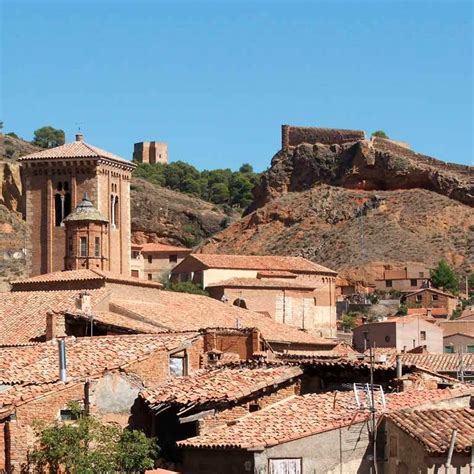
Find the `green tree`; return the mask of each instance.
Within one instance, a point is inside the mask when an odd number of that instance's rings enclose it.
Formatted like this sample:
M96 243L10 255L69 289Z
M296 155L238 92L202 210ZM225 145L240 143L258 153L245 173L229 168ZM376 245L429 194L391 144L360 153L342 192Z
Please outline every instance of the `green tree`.
M375 137L383 138L387 139L389 138L387 134L382 130L378 130L374 132L373 131L372 136Z
M189 281L187 282L170 282L168 281L165 285L164 289L169 291L185 293L209 296L207 291L203 290L201 286Z
M34 138L31 144L44 148L51 148L59 146L65 144L65 134L63 130L59 129L49 126L44 126L34 131Z
M239 169L239 173L246 174L250 174L250 175L254 174L254 171L252 165L248 163L244 163Z
M158 449L155 440L147 438L143 433L136 431L122 430L119 426L105 424L92 416L80 416L77 420L71 423L57 422L49 426L42 424L37 424L35 429L38 440L36 447L30 454L29 458L32 464L39 471L77 473L140 472L154 466L154 460L158 454Z
M228 187L225 183L221 183L217 182L212 185L210 191L210 198L211 202L218 204L222 204L229 201L230 193Z
M342 326L344 330L344 331L348 332L355 328L357 324L356 322L357 316L357 314L352 312L347 312L349 313L344 314L342 320Z
M459 289L459 281L458 277L454 271L445 260L441 260L438 264L436 268L431 272L431 280L433 284L436 288L442 288L453 293L458 293Z
M468 277L468 296L473 295L474 295L474 273L470 273Z

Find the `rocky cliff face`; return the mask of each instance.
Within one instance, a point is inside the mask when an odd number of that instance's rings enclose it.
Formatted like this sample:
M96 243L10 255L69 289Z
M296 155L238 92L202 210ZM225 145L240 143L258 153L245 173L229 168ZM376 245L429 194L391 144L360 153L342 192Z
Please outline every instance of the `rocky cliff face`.
M260 183L254 190L254 200L244 218L210 239L202 248L203 252L301 255L352 276L363 275L363 280L371 280L383 264L403 265L407 262L422 262L433 266L443 257L461 270L470 271L474 270L474 168L446 163L417 153L390 140L381 139L329 142L328 137L342 135L324 133L325 143L297 143L293 146L286 146L273 157L270 168L263 176ZM322 134L316 129L313 138Z

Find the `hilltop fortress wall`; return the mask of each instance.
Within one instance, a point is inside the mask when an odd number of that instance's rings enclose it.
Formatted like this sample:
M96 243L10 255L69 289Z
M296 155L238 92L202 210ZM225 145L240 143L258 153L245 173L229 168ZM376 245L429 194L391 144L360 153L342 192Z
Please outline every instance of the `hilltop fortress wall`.
M302 127L287 125L282 125L282 149L286 150L291 147L295 147L303 143L314 144L318 143L325 144L341 144L360 141L366 139L365 132L360 130L337 129L310 127ZM470 166L444 162L426 155L419 154L411 150L408 146L404 146L393 140L376 137L372 137L370 142L377 152L386 153L392 153L417 162L422 165L426 165L447 171L470 176L474 174L474 167Z

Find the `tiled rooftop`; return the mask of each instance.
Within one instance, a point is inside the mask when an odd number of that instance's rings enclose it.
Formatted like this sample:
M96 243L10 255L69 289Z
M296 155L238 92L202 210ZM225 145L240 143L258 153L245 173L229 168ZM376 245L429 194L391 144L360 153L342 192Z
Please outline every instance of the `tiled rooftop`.
M284 279L278 280L274 279L244 278L237 278L237 277L209 284L207 287L223 287L246 288L269 288L278 289L282 288L306 290L314 290L317 284L305 283L304 282L292 281L288 279Z
M430 312L433 317L447 317L448 313L447 309L443 308L433 308L429 309L425 308L408 308L407 313L408 316L415 315L419 315L423 317L426 317L428 312Z
M46 316L49 311L66 310L76 310L80 290L62 290L60 291L44 291L10 292L2 293L0 297L0 345L8 345L24 343L44 338L46 327ZM109 295L109 290L105 288L87 290L91 295L93 306L104 299Z
M26 287L30 284L63 282L82 281L88 281L97 280L107 282L113 282L129 284L135 286L139 286L161 288L162 284L161 283L129 277L118 273L95 269L82 269L78 270L59 271L13 281L11 283L13 290L17 290L21 287Z
M353 393L349 392L328 392L321 394L311 394L292 397L256 412L247 415L239 419L231 425L220 426L204 434L178 443L182 447L230 449L244 449L269 447L308 436L367 420L370 413L357 410ZM447 399L470 394L472 389L462 389L444 389L420 390L390 394L386 395L387 410L395 410L403 408L411 408Z
M173 404L177 406L200 405L211 403L219 403L238 400L265 388L288 381L292 378L300 376L303 372L300 367L284 366L262 367L252 368L248 367L224 368L199 371L189 376L173 380L163 385L144 390L141 395L152 407L161 404Z
M459 369L460 363L460 357L458 354L444 353L422 354L406 353L401 355L403 364L419 366L435 372L455 372ZM474 367L474 353L467 353L463 355L463 363L465 367ZM393 354L392 360L394 363L395 357Z
M179 253L182 252L191 253L192 249L184 247L179 247L166 244L158 243L146 243L141 245L136 245L135 248L140 249L144 253L170 253L175 252Z
M259 271L257 274L257 278L290 278L294 279L298 275L290 271L276 270L267 270L265 271Z
M450 293L439 290L440 289L429 287L431 288L422 288L415 291L409 293L405 295L407 297L423 292L427 291L428 292L434 293L446 296L453 298L455 298L455 296Z
M224 255L213 254L192 254L192 257L208 268L235 269L243 269L263 271L281 271L298 272L321 273L326 273L336 275L337 272L315 263L301 257L271 256Z
M425 451L436 454L445 454L449 449L453 429L457 429L457 434L454 447L456 452L470 451L474 438L474 410L470 409L433 409L429 410L407 412L404 410L393 412L387 415L387 419L391 421L416 440L424 445Z
M114 300L110 309L115 312L127 311L152 321L172 331L195 330L210 328L236 328L237 326L251 328L258 328L266 340L270 342L286 342L321 345L331 345L332 341L318 337L309 333L290 326L278 323L269 318L255 312L233 306L229 306L217 300L204 296L166 291L160 291L157 297L148 302L121 300Z
M20 157L18 161L27 161L56 159L73 158L103 158L129 165L131 167L136 166L131 162L109 152L92 145L88 144L83 141L75 141L56 147L36 152Z
M78 338L70 337L66 338L66 352L68 379L73 380L102 373L107 370L123 367L146 357L157 351L168 351L182 347L199 335L194 332L152 335L131 335L86 337ZM56 340L36 345L17 347L0 347L0 383L9 384L40 384L57 382L59 373L58 360L58 348Z

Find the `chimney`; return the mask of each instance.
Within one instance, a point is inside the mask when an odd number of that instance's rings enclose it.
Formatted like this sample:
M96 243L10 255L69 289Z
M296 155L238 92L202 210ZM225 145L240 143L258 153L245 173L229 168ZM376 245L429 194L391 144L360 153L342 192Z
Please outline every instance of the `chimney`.
M84 291L80 293L79 298L79 310L84 313L89 314L92 312L92 307L91 294L86 291Z
M427 308L426 313L428 318L430 318L432 315L432 310L431 308Z
M396 357L396 375L397 379L401 379L402 375L402 364L401 355L397 354Z
M48 341L53 340L59 337L64 337L66 329L65 328L65 319L64 314L52 311L47 313L46 320L46 340Z
M63 382L67 382L66 358L65 338L59 338L58 341L59 363L59 379Z
M83 134L79 132L77 133L76 133L75 137L75 141L78 142L82 142L83 140Z

